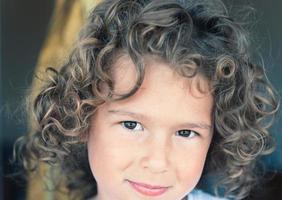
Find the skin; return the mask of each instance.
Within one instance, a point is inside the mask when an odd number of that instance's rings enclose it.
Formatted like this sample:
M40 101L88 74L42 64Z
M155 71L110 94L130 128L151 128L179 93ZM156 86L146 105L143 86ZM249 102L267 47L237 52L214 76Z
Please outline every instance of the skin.
M202 89L209 90L208 82L199 75L190 80L175 73L168 64L154 57L146 57L145 78L139 90L132 96L124 100L106 103L100 106L92 119L88 142L88 154L91 170L97 182L98 188L98 194L94 199L101 200L130 200L163 199L172 200L181 199L194 189L201 176L213 133L212 118L213 99L211 93L201 93L197 88L198 81ZM115 82L115 92L120 93L127 92L136 80L136 74L133 62L126 55L119 58L113 66L113 74ZM168 188L163 194L156 196L147 196L136 191L129 182L131 181L166 187ZM130 127L127 121L133 122Z

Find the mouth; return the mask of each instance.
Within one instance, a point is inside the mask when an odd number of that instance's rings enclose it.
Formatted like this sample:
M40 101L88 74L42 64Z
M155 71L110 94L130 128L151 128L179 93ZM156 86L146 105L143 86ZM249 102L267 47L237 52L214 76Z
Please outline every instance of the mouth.
M167 191L170 187L163 186L151 185L143 183L136 182L128 180L127 180L129 184L130 184L133 189L142 194L148 196L157 196L161 195Z

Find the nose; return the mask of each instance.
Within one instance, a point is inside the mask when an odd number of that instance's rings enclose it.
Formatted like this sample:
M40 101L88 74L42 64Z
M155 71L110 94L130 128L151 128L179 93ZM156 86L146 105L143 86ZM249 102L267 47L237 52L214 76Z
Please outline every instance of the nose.
M152 137L148 137L146 141L144 141L142 149L143 149L143 153L140 160L142 168L149 170L152 173L163 173L167 171L169 166L170 146L169 141L166 137L150 136Z

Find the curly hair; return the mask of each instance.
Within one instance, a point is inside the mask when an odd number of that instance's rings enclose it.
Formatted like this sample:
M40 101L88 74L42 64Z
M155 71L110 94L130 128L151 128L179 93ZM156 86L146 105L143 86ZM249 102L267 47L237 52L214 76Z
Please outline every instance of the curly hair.
M214 122L214 137L209 152L206 167L220 173L219 186L224 188L225 195L241 199L247 196L259 177L256 168L257 162L261 156L270 153L274 147L273 139L268 129L272 123L279 106L278 96L267 78L264 68L251 62L250 44L247 31L242 25L231 18L225 6L221 1L163 0L104 0L90 13L87 23L80 32L80 36L73 50L64 66L58 71L52 68L48 69L50 79L34 101L32 108L37 126L33 133L23 138L18 152L18 156L27 171L36 171L38 164L42 161L60 169L62 179L71 193L77 195L83 199L88 198L96 194L96 182L89 168L85 139L89 130L90 119L100 105L107 101L116 101L127 98L135 93L139 88L144 78L144 55L157 55L184 77L191 78L199 73L209 80L214 100L213 118ZM118 57L124 54L129 55L135 65L138 78L132 90L126 94L114 95L114 83L111 73L111 67ZM102 92L105 86L109 89L106 95Z

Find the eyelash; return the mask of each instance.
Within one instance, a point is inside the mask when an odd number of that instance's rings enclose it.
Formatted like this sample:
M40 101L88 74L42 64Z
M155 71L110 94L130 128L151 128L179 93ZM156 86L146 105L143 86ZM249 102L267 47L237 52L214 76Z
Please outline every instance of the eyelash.
M121 124L123 128L124 128L130 131L143 131L144 129L140 122L134 121L122 121L118 124ZM178 136L186 138L189 138L193 137L201 135L200 134L192 130L184 129L177 131L176 134ZM135 124L135 126L133 129L126 127L125 123L129 123L126 125L134 126L133 124ZM179 132L183 132L186 131L186 133L183 133L187 135L185 136L180 136ZM137 125L139 129L140 130L134 130ZM187 134L187 132L188 130L189 134ZM191 137L191 134L195 134L193 135ZM190 136L187 136L188 135Z
M176 132L178 136L179 134L179 132L188 131L189 131L189 136L185 136L184 138L189 138L197 136L198 136L200 135L196 132L192 130L184 129L182 130L180 130ZM193 136L191 136L192 133Z
M131 131L143 131L144 129L142 125L138 122L134 121L121 121L120 123L123 127L124 128ZM140 126L141 128L141 130L136 130L126 127L125 123L131 123L131 125L134 123Z

